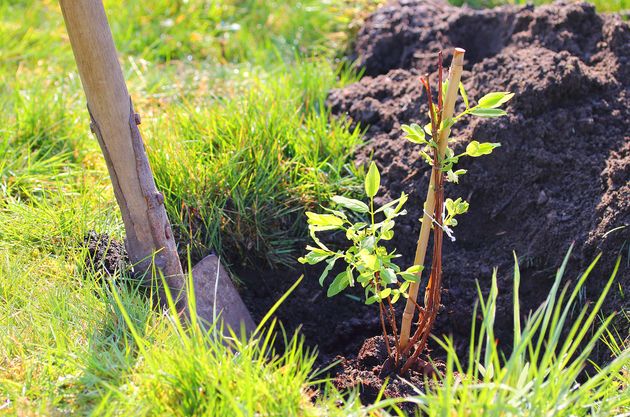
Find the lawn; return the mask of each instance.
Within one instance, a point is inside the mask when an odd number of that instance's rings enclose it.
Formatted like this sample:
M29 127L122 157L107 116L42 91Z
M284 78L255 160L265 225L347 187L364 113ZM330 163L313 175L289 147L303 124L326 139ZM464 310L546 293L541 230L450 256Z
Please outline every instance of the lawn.
M201 415L330 416L399 414L398 399L381 399L372 405L362 405L356 392L339 392L315 366L316 351L306 346L300 334L286 334L272 318L265 322L252 340L239 340L229 349L220 337L194 326L184 328L171 310L156 311L139 287L127 275L108 277L87 267L85 239L90 229L122 240L125 233L99 146L90 132L85 99L57 1L49 0L0 0L0 309L0 415ZM194 263L213 249L231 267L294 267L307 238L304 213L335 195L360 196L366 169L353 163L353 152L362 141L362 128L332 116L324 104L329 90L349 85L361 77L343 58L363 18L380 2L363 0L126 1L108 0L105 5L132 100L143 121L141 127L158 188L162 191L182 254L189 254ZM443 383L412 398L427 415L612 415L630 412L630 352L625 335L617 333L609 318L599 313L603 296L580 315L580 287L562 290L562 266L546 304L524 323L515 323L513 350L501 353L493 342L496 286L479 306L483 326L472 336L468 366L457 358L450 339L439 342L449 354ZM586 376L581 372L600 337L614 350L614 360ZM624 10L624 0L597 4L604 10ZM515 265L513 285L519 285L519 269ZM572 336L566 344L561 336L565 330ZM600 330L591 335L584 330L594 326ZM616 289L613 278L604 290Z

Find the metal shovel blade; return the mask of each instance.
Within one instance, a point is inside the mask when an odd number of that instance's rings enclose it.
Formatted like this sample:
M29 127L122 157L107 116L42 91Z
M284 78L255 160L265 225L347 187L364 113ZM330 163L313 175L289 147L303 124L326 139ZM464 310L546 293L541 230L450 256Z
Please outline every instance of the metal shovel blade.
M229 276L216 255L210 255L205 257L193 267L192 273L198 317L209 323L214 323L218 317L217 329L223 325L223 334L228 336L230 327L235 334L240 335L243 328L248 336L254 331L256 327L249 312L233 284Z

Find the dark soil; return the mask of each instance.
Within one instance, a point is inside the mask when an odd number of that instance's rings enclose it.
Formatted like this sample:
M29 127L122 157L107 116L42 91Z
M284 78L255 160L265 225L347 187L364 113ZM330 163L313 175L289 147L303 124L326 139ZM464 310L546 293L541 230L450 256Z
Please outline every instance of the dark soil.
M361 401L366 404L374 403L382 389L386 378L387 384L382 396L389 398L409 397L417 394L417 389L423 389L426 383L431 384L446 368L443 362L428 363L423 361L414 369L409 370L402 378L387 368L387 349L382 336L376 336L366 340L355 358L347 359L343 357L337 357L340 362L334 383L340 390L358 388ZM402 408L412 412L414 407L411 403L402 404ZM390 346L393 342L393 338L390 338Z
M84 239L84 244L87 250L86 255L85 264L88 269L109 276L113 276L118 272L122 272L129 268L129 262L124 244L116 240L105 234L100 234L93 230L90 230Z

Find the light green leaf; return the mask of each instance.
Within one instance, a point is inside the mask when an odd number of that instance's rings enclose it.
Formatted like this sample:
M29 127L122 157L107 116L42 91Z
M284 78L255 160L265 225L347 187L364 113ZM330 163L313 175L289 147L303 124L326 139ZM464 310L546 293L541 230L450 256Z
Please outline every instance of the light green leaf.
M424 151L420 151L420 152L421 157L425 160L426 163L432 166L433 164L433 160L431 156L425 152Z
M449 118L441 122L440 130L442 131L446 129L450 129L453 125L455 122L456 121L452 118Z
M368 197L372 198L377 194L380 183L380 174L376 165L374 162L371 162L368 172L365 179L365 190Z
M336 257L327 261L327 265L326 267L320 276L319 281L320 286L323 286L324 281L326 277L332 269L333 268L335 263L338 258Z
M358 200L354 199L347 198L342 196L332 196L332 201L341 206L347 209L357 212L361 213L365 213L369 211L369 207L364 203Z
M419 278L417 274L410 274L406 272L401 272L399 275L407 282L414 282L414 283L419 281Z
M327 292L327 297L331 297L339 293L345 289L349 284L348 276L347 271L343 271L337 275L333 281L330 285Z
M514 95L514 93L504 92L493 92L488 94L487 94L480 99L478 103L478 107L485 109L491 109L496 108L500 106L510 100Z
M332 227L338 227L343 225L344 221L343 219L336 216L332 214L320 214L312 212L306 212L308 220L308 224L315 226Z
M494 148L501 146L499 143L480 143L474 139L467 145L466 150L466 154L472 157L478 157L484 155L491 154Z
M370 252L372 252L376 243L376 237L372 235L373 236L368 236L361 241L360 244L360 248L366 250Z
M413 265L405 270L406 273L416 274L423 270L425 266L421 265Z
M423 128L427 135L432 136L432 125L430 122L423 127L425 128Z
M395 272L390 268L382 268L380 271L380 275L383 280L386 284L392 284L397 282L397 280Z
M405 138L410 141L417 144L424 144L426 143L424 130L418 125L414 123L410 125L401 125L401 129L406 133Z
M380 300L381 299L377 296L379 295L374 295L366 299L365 304L368 305L374 304L375 302Z
M375 255L371 254L366 250L364 249L359 252L359 257L366 267L372 270L377 270L378 268L378 259Z
M464 87L463 83L460 82L459 85L459 89L460 95L461 95L465 105L466 109L470 108L469 107L469 102L467 94Z
M351 266L348 266L346 269L348 280L350 286L354 286L354 277L353 270Z
M298 261L303 264L307 263L311 265L317 264L335 253L331 252L328 252L322 249L317 248L309 246L307 246L306 249L311 251L303 257L298 258Z
M457 183L458 183L459 180L458 175L451 170L448 170L446 174L446 179L448 182Z
M480 117L487 118L491 118L500 117L508 114L504 110L500 109L488 108L477 108L477 107L470 110L470 114Z
M391 293L391 288L386 288L381 291L380 291L379 295L381 299L384 299L388 297Z

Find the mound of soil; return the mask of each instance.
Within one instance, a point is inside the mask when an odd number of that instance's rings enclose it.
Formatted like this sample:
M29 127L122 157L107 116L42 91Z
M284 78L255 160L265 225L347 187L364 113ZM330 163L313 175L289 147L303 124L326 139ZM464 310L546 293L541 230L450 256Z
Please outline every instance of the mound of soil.
M375 402L385 383L387 384L383 392L383 396L389 398L409 397L417 394L417 390L422 389L428 383L434 383L434 377L436 377L446 369L443 362L428 363L421 361L417 367L408 371L402 380L395 372L390 372L384 364L388 357L387 350L382 335L366 339L356 358L349 359L338 357L340 362L336 377L333 382L336 387L343 390L358 388L360 398L363 403L368 404ZM411 412L414 407L412 403L404 403L401 407ZM394 339L390 337L390 346Z
M87 249L85 263L86 267L95 272L109 276L113 276L118 272L126 271L130 266L126 251L124 244L106 234L100 234L91 229L84 238L84 245Z
M401 123L426 123L426 107L418 76L436 70L437 52L463 46L467 51L463 81L470 97L480 97L489 91L510 91L517 94L507 107L510 116L497 119L469 119L455 126L453 145L457 154L471 138L503 144L490 156L460 161L460 167L470 170L457 185L448 185L445 195L467 199L472 207L455 229L456 242L444 242L444 311L439 315L435 334L453 334L456 345L462 353L467 345L478 280L484 293L489 287L493 268L497 267L500 297L497 309L497 338L508 345L511 332L513 250L520 257L522 312L538 307L547 295L554 276L571 243L575 245L565 280L573 279L602 251L604 256L590 278L584 303L598 296L609 276L617 256L630 242L630 27L617 16L596 14L594 7L585 3L559 3L534 8L507 6L484 11L453 7L440 3L412 0L398 0L390 3L370 16L359 34L354 55L367 75L359 82L329 94L328 104L336 116L346 116L367 129L365 145L358 151L358 162L365 163L373 158L381 169L383 202L398 197L403 190L409 194L408 215L398 221L394 242L405 266L412 263L429 171L418 155L419 147L401 138ZM616 289L608 296L608 311L630 308L629 299ZM625 259L616 277L624 294L630 293L630 266Z

